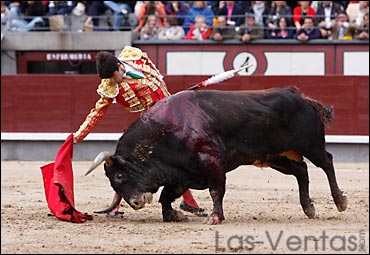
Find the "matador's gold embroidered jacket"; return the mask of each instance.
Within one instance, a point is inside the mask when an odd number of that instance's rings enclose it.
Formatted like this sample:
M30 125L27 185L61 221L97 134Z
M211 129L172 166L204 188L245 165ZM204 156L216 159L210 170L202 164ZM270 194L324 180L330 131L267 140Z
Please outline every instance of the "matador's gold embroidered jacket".
M92 109L78 130L74 135L74 142L77 143L82 141L96 126L103 117L112 103L116 102L122 105L123 107L132 112L141 112L148 109L157 101L170 95L162 76L159 71L146 54L137 48L126 46L118 57L122 61L136 69L141 70L145 77L141 79L124 78L120 84L113 83L110 79L102 79L97 91L101 97L96 103L95 108Z

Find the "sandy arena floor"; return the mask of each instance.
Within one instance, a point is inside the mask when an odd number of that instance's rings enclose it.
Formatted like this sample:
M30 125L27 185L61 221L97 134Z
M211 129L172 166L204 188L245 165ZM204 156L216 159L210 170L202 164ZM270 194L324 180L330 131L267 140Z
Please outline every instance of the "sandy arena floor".
M190 217L188 222L174 223L162 223L161 207L158 202L159 192L154 195L154 204L139 211L134 211L126 204L122 202L123 218L94 214L93 211L107 207L112 199L113 192L101 166L90 176L83 176L91 162L74 162L75 198L77 210L93 214L94 220L79 224L61 221L53 216L48 216L49 212L44 195L40 166L50 162L7 162L1 161L1 253L146 253L314 253L369 253L369 163L336 164L338 184L347 196L349 203L348 209L341 214L337 211L331 197L327 180L323 171L309 164L310 192L316 208L316 219L307 219L299 204L297 184L294 177L283 175L271 169L260 169L252 166L241 167L227 175L227 189L224 200L224 211L226 220L220 225L205 225L206 219L184 213ZM213 209L208 190L198 191L194 190L193 194L200 205L209 212ZM178 209L180 199L173 204Z

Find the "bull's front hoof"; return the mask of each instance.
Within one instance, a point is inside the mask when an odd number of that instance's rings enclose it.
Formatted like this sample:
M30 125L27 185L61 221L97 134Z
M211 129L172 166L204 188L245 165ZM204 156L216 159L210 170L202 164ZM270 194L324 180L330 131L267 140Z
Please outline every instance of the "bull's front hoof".
M210 217L207 224L210 225L216 225L221 224L224 219L223 217L220 217L216 215L214 215Z
M188 221L188 217L183 214L182 212L174 210L165 210L167 211L162 211L163 219L164 222L177 222Z
M348 205L348 201L346 196L342 196L341 198L336 201L336 205L339 212L342 212L346 210Z
M308 216L309 219L314 219L315 217L315 208L311 203L311 207L310 207L303 212Z

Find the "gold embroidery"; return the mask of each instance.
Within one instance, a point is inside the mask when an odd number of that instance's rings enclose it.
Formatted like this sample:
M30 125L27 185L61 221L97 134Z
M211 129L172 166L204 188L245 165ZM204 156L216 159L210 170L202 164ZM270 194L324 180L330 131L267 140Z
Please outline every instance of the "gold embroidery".
M153 63L148 57L147 54L143 53L142 52L141 59L142 64L140 64L136 63L135 59L129 59L125 60L125 62L134 68L141 70L144 72L149 74L157 79L161 81L163 81L163 77L160 73L159 71ZM148 75L143 74L146 76Z
M104 96L110 98L114 98L118 95L119 91L118 85L113 82L109 79L102 79L100 84L98 87L97 91L99 95Z
M140 85L146 84L147 79L145 78L141 79L138 79L137 81L137 85L142 86Z
M166 98L167 97L171 95L171 94L168 90L166 85L163 81L159 86Z
M153 104L153 100L151 96L149 95L145 96L143 98L144 103L146 107L146 109L149 109L152 104Z
M141 103L137 97L135 97L129 100L127 100L127 102L130 106L132 108L140 104Z
M125 97L124 98L126 102L127 101L135 97L136 96L133 90L131 89L129 90L121 96Z
M141 104L135 107L127 109L132 112L141 112L146 110L146 108L142 105Z
M120 85L124 88L124 91L127 91L131 89L130 85L126 82L122 82Z
M111 104L112 100L104 97L102 97L96 102L95 107L90 112L85 119L85 120L80 126L78 130L74 135L74 136L76 143L81 142L96 126L103 117L107 111L110 104Z
M139 49L134 47L128 46L126 46L121 52L118 58L124 61L128 61L133 60L133 61L138 60L143 56L143 52Z
M149 81L148 86L152 91L155 91L159 88L156 86L156 83L155 85L153 81Z

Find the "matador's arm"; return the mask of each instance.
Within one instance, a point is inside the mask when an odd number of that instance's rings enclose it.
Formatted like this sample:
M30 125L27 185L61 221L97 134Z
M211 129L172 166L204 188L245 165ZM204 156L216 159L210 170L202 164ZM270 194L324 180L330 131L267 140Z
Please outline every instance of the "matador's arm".
M74 135L73 143L78 143L82 141L97 125L99 122L103 117L107 111L109 106L112 102L113 100L103 96L96 102L95 108L92 109L88 115L85 120L79 128Z

